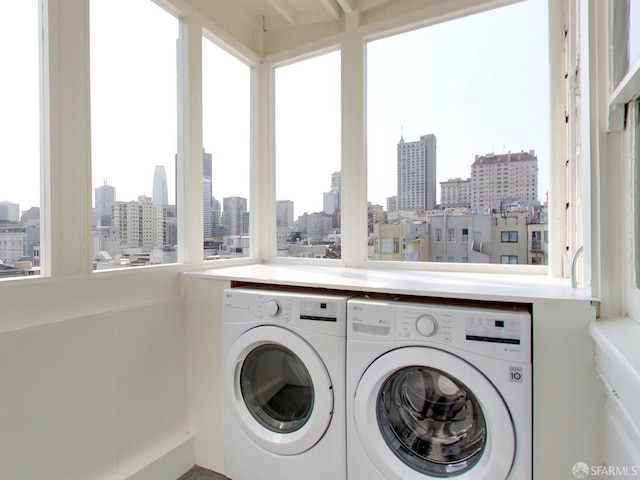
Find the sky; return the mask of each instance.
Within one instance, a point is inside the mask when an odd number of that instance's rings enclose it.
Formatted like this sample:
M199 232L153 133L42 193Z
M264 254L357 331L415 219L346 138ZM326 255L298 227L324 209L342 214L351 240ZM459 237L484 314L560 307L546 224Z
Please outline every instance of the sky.
M369 200L386 207L386 198L396 195L397 144L402 136L406 142L419 140L421 135L435 134L437 144L437 198L440 194L439 182L458 177L468 178L476 155L535 150L538 156L540 180L539 195L544 195L548 187L546 163L548 159L548 66L546 18L546 1L530 0L521 3L372 42L367 46L368 90L368 184Z
M369 201L386 206L386 198L396 194L396 147L401 135L405 141L414 141L431 132L437 139L437 181L469 176L475 154L536 150L539 162L541 200L547 190L548 132L546 1L530 0L503 8L371 42L367 46L367 136ZM170 199L175 197L175 171L177 98L176 51L179 21L149 0L91 0L91 53L92 165L93 187L106 181L116 188L116 200L133 201L140 195L151 196L155 165L165 165ZM294 201L296 215L322 210L322 194L330 189L331 172L340 171L340 52L335 52L276 69L276 199ZM39 203L38 173L39 159L37 29L16 29L22 19L37 18L37 0L10 3L16 14L0 17L0 50L16 75L0 77L0 153L10 160L0 179L0 199L20 203L22 210ZM249 197L250 113L250 68L207 40L203 43L203 143L206 151L213 154L213 194L219 199L234 195ZM17 44L32 54L18 54Z
M33 206L39 206L40 189L39 184L40 155L39 93L38 9L38 0L24 0L3 5L3 13L0 17L0 55L3 65L3 73L0 77L0 161L2 165L0 176L0 201L8 201L20 204L21 210L25 210Z

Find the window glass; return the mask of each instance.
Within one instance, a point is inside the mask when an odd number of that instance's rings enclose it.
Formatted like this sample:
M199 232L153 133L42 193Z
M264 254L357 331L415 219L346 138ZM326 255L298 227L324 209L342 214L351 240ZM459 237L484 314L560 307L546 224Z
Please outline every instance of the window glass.
M98 270L177 262L176 179L177 145L177 73L176 46L179 35L179 20L150 0L90 0L91 53L91 103L92 171L94 194L94 269Z
M24 0L19 2L5 2L0 20L0 56L3 66L3 73L0 77L0 162L3 168L0 177L0 278L40 274L40 162L41 158L39 60L39 29L38 12L39 2L35 0Z
M640 3L635 0L629 0L629 36L628 42L629 48L629 67L630 69L640 61Z
M250 131L250 87L251 71L250 67L209 40L203 38L203 179L202 183L203 205L204 259L244 257L250 255L250 241L249 232L250 222L249 209L251 136Z
M369 211L381 211L375 216L369 215L368 259L373 260L428 261L467 259L471 263L500 263L500 255L492 251L492 237L500 241L497 219L514 217L539 226L542 232L547 228L548 154L549 149L548 128L548 33L546 0L529 0L371 42L367 46L367 184ZM376 224L397 225L402 234L420 247L405 251L400 258L383 257L372 247L385 239L376 235L392 234L393 228L375 228ZM527 234L514 239L527 251ZM469 242L468 231L474 231L474 242ZM463 242L454 235L458 230L462 233ZM548 260L536 254L544 265Z
M501 232L501 241L504 243L517 243L518 241L518 232L516 231L505 231Z
M500 263L503 264L518 264L518 257L513 255L501 255L500 258Z
M633 210L634 210L632 230L634 237L635 278L635 285L636 289L640 289L640 200L640 99L633 102L634 108L632 109L633 115L632 149L631 156L633 177Z
M276 201L277 255L285 257L335 258L341 258L341 231L340 214L341 184L341 130L340 51L320 56L277 68L275 72L276 158Z

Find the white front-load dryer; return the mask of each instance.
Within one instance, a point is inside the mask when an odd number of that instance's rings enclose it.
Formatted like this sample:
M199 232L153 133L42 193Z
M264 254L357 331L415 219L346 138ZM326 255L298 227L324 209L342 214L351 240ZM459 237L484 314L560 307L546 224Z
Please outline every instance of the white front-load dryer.
M359 298L349 300L347 334L347 451L349 480L424 480L453 478L457 480L530 480L532 476L532 398L531 321L529 312L515 307L504 309L430 304L422 302Z
M259 288L231 288L224 291L222 336L223 392L223 441L226 476L233 480L321 480L346 478L345 400L346 314L347 296L313 291L298 292Z

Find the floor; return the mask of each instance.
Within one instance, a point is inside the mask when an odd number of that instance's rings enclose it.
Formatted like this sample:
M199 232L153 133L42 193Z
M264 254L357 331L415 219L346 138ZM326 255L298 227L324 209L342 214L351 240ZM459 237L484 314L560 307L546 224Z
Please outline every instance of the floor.
M190 470L180 477L178 480L227 480L227 477L224 476L196 465Z

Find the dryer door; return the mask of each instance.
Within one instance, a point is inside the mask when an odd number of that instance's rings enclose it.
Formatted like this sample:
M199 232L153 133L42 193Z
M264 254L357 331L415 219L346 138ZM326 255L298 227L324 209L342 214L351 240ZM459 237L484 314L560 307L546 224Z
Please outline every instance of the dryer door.
M306 451L321 439L329 425L333 410L333 389L327 369L314 349L302 338L289 330L275 326L261 326L250 330L239 337L230 350L226 363L224 378L229 402L240 426L251 440L264 449L277 454L292 455Z
M357 429L361 441L370 458L386 478L397 480L420 480L454 477L459 480L477 480L481 479L504 480L509 474L515 455L515 436L510 414L501 396L488 379L473 366L453 354L427 347L407 347L391 351L376 359L364 373L356 390L354 412Z

